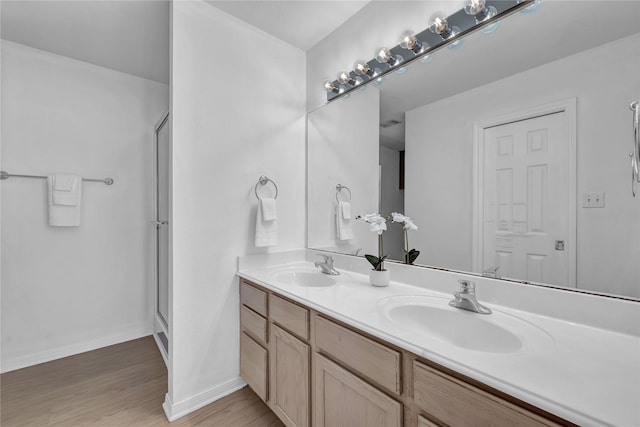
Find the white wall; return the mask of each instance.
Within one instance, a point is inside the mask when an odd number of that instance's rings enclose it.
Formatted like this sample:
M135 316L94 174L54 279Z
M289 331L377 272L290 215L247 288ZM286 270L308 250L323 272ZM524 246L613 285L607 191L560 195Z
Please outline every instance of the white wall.
M14 178L2 182L2 371L10 370L150 334L153 326L153 290L148 268L151 246L150 205L153 126L168 107L168 86L13 43L2 41L2 169L11 173L45 175L55 172L69 172L92 178L114 177L115 185L84 182L81 227L48 227L47 222L46 180Z
M416 109L406 114L406 171L406 210L422 227L414 241L416 246L425 252L420 261L433 265L441 265L466 271L471 271L472 193L472 131L474 122L573 97L577 98L577 228L577 281L580 288L630 296L640 297L640 263L632 261L640 259L640 200L631 197L629 153L633 146L630 102L640 97L640 35L634 35L498 81ZM594 191L605 191L605 209L582 209L582 193Z
M385 215L389 215L393 212L404 213L404 190L399 189L400 163L400 152L396 150L380 145L379 150L380 154L381 176L381 198L380 202L381 206L380 210ZM387 232L384 237L385 251L388 255L389 259L398 260L404 260L403 247L403 229L402 225L389 223ZM411 239L413 232L411 232L408 239Z
M308 247L348 253L361 249L360 254L377 254L377 236L369 230L369 226L365 222L355 220L355 216L376 212L379 208L379 193L378 189L379 171L379 125L380 93L374 86L311 112L308 116L307 142L308 172ZM351 192L352 226L354 238L347 240L338 240L336 225L336 184L347 186ZM346 201L349 195L348 190L342 190L338 200Z
M172 90L173 174L172 238L173 242L172 305L170 309L170 383L165 408L172 419L225 394L242 385L239 375L238 300L238 280L235 276L238 255L301 248L305 243L305 53L232 17L202 1L173 1L172 26ZM279 245L266 249L253 247L256 204L254 187L260 175L266 175L277 183L279 189L278 204Z

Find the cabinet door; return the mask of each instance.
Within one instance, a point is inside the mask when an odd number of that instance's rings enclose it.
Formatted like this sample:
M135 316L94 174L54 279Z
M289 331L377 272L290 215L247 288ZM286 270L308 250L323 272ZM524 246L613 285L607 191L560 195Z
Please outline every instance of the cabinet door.
M309 383L310 367L310 347L302 341L275 325L272 325L271 350L271 404L273 410L287 426L306 427L310 425L310 387Z
M258 396L265 402L267 399L267 370L268 366L267 361L268 360L267 351L246 334L242 331L240 339L240 371L241 375Z
M402 423L402 405L351 373L319 354L315 354L315 404L314 419L316 427L347 427L356 426L379 427L400 427Z

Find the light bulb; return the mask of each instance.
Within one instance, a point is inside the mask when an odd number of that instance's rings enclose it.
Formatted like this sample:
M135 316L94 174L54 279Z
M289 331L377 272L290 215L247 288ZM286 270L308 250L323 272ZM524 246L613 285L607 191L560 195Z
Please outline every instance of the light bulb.
M497 9L493 6L486 7L486 0L467 0L464 10L469 15L474 16L476 23L480 23L497 15ZM497 27L496 22L496 24L492 24L482 29L481 31L487 33L494 31Z
M377 69L373 69L364 61L357 61L354 65L354 72L359 75L364 76L372 77L377 74L376 70L380 71Z
M416 37L412 32L408 31L401 36L400 45L402 48L413 51L416 54L420 53L423 49L423 45Z
M467 1L464 8L465 12L469 15L474 15L474 16L484 11L486 5L486 1L484 0L467 0Z
M332 81L328 80L326 81L325 81L323 85L326 91L328 92L339 93L340 91L334 84Z
M447 38L443 34L448 31L450 31L450 28L446 19L447 18L439 17L441 16L436 16L433 20L429 27L430 31L436 34L443 36L443 38Z
M338 74L337 78L338 82L342 83L343 84L347 84L351 85L355 84L355 82L351 77L349 72L347 71L342 71Z
M388 48L384 47L377 51L375 58L379 63L388 63L392 58L391 54Z
M393 67L400 63L404 58L399 55L393 56L388 48L382 46L377 52L375 56L376 61L380 63L385 63L392 67Z

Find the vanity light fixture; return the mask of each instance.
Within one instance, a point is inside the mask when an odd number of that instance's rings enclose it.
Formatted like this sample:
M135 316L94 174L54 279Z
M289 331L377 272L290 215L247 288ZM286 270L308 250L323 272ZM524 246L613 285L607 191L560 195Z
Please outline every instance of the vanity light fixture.
M357 61L354 65L354 72L359 75L361 76L365 76L371 78L380 73L379 69L375 69L369 66L366 62L362 61Z
M444 41L455 38L461 31L459 27L455 26L450 26L446 18L439 16L435 16L429 26L429 30L433 33L439 35ZM462 44L462 40L457 39L448 46L451 48L457 48Z
M342 71L338 74L337 81L344 85L356 86L362 82L362 79L358 78L354 79L348 71Z
M423 48L423 45L411 31L406 31L401 37L399 45L403 48L411 51L416 55L422 52Z
M384 47L377 50L374 58L368 61L356 61L353 71L344 71L340 73L335 81L325 81L324 86L329 102L342 97L346 97L352 91L370 83L380 84L389 72L403 73L413 61L429 62L433 52L446 46L452 48L459 46L462 42L462 37L475 31L491 32L498 26L498 20L518 11L529 12L537 8L543 0L466 0L465 7L448 16L439 15L434 17L427 28L418 33L404 32L399 44L390 48ZM404 59L404 52L409 49L413 54ZM386 64L386 67L377 68L376 64Z
M392 55L389 49L384 46L376 51L375 60L381 64L387 64L391 68L393 68L404 60L403 56L397 55Z
M486 0L467 0L466 4L464 9L467 14L474 17L477 24L491 19L497 15L497 9L493 6L486 6ZM490 33L494 31L498 28L499 24L498 22L495 22L479 30L484 33Z
M324 86L325 90L329 93L333 93L337 94L341 93L341 90L336 86L335 86L333 82L329 80L328 80L324 82Z

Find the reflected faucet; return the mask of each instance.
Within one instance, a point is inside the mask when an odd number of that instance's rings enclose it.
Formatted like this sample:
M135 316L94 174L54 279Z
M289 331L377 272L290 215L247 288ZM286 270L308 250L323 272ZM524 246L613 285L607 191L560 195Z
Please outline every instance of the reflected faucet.
M328 255L320 254L317 255L320 256L324 258L324 262L315 262L314 266L320 268L322 273L332 275L339 275L340 273L333 267L333 263L334 261L332 257Z
M359 248L355 250L352 253L352 255L359 256L359 254L362 250L362 248Z
M497 272L500 266L498 265L491 267L486 269L482 271L482 276L487 277L498 278L500 277Z
M481 314L491 314L492 310L482 305L477 301L475 293L475 283L467 280L457 280L460 284L460 290L454 294L454 300L450 301L449 305L453 307Z

